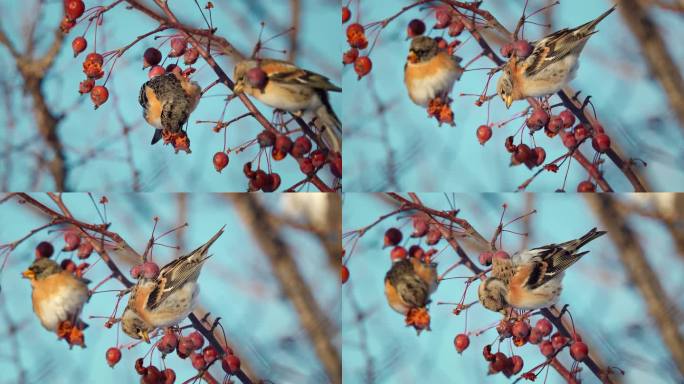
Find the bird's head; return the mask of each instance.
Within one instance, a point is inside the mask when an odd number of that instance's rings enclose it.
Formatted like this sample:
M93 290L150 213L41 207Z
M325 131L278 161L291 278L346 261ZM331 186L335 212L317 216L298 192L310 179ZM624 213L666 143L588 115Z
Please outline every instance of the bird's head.
M58 273L62 271L61 267L53 260L48 258L39 258L26 270L22 274L23 277L33 281L34 280L40 280L45 278L53 274Z
M488 309L495 312L500 312L508 307L508 304L506 300L507 288L505 284L501 279L494 277L490 277L483 281L478 288L478 297L481 304Z
M235 65L233 77L235 83L233 92L237 94L244 92L247 89L251 89L251 85L249 81L247 75L250 69L257 68L258 64L256 60L244 60L239 62Z
M138 340L142 339L148 343L150 343L149 333L154 329L137 315L132 309L126 308L122 316L121 321L121 327L124 332L129 336L133 338Z
M432 38L425 36L418 36L413 38L410 45L409 52L407 57L407 61L414 64L424 62L429 60L435 56L439 52L437 42Z
M497 83L497 93L505 103L507 109L510 108L513 101L513 85L511 80L510 71L507 66L505 66L502 75L499 79Z

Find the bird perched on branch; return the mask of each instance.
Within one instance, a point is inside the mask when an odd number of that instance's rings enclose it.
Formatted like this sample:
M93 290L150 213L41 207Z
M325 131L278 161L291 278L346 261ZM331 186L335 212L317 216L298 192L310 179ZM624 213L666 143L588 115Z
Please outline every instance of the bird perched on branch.
M427 107L430 101L438 96L446 99L453 87L455 81L459 80L464 70L459 65L461 58L450 54L444 49L439 49L437 40L423 35L412 38L404 70L404 80L410 99L416 104Z
M484 307L492 311L507 313L509 308L526 309L535 309L548 307L556 303L561 293L564 271L589 252L578 252L583 246L606 233L594 228L581 237L559 244L551 244L517 253L508 259L495 257L492 261L493 266L491 275L481 283L478 289L479 300Z
M528 57L520 57L513 55L503 68L503 73L497 84L497 93L509 109L513 101L523 99L527 97L537 97L549 95L560 91L566 83L573 79L579 66L579 56L588 40L596 32L595 27L607 16L615 10L615 6L591 21L572 29L563 29L553 33L536 42L530 42L533 48Z
M430 295L436 290L438 285L437 264L432 262L428 263L413 257L402 259L394 262L390 270L386 274L385 281L385 295L390 306L396 311L405 315L412 309L421 308L425 307L430 301Z
M235 94L244 92L270 107L300 115L306 112L312 113L316 117L321 137L331 150L341 152L341 122L333 110L329 100L328 92L342 92L341 88L331 83L329 78L311 71L302 69L289 62L275 59L251 59L238 62L234 68Z
M151 142L152 146L163 138L168 142L173 142L173 136L183 133L183 127L186 123L190 115L198 105L201 95L201 87L195 82L182 75L178 69L166 74L154 77L142 85L139 95L139 102L143 109L143 115L146 121L156 129Z
M89 291L87 285L87 280L75 276L51 259L42 257L35 260L31 266L22 273L23 277L29 279L32 289L32 298L33 310L44 328L66 338L72 345L74 340L71 336L73 330L77 333L86 326L79 318L81 312L84 305L89 298ZM82 345L82 335L80 344Z
M190 253L180 257L161 268L157 276L153 278L142 277L132 289L127 306L121 318L122 330L131 337L137 339L142 339L149 343L149 333L157 328L177 325L192 312L199 289L197 282L203 264L209 258L207 254L210 247L223 233L222 227L211 239Z

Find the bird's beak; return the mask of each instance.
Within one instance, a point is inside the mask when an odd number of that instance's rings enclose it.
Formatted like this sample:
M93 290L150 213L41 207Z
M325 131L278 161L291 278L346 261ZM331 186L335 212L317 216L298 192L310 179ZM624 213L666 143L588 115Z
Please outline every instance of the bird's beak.
M150 340L149 335L147 330L141 330L139 334L143 340L149 344L150 344Z
M507 95L505 98L505 104L507 109L509 109L512 104L513 100L512 96L511 95Z
M409 53L407 57L407 61L411 63L415 63L418 61L418 57L416 53L412 51L409 51Z
M244 85L242 81L239 81L235 83L234 87L233 92L237 94L242 93L244 90Z
M35 279L35 272L29 269L26 270L22 272L22 276L23 278L27 278L32 280Z

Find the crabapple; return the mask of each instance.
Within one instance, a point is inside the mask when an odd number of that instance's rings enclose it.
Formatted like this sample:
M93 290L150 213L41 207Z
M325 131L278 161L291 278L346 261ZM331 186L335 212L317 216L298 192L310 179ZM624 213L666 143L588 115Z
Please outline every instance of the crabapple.
M35 249L35 254L36 258L48 258L52 256L54 252L54 248L52 244L48 242L44 241L38 244Z
M385 232L384 237L384 246L388 246L391 245L393 246L398 245L401 241L403 237L402 233L399 229L395 228L390 228Z

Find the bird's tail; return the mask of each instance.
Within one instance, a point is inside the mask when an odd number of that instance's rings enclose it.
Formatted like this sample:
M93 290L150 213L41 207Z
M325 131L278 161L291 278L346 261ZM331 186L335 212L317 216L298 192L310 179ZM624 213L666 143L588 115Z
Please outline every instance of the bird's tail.
M329 102L326 94L324 94L322 98L323 104L314 112L318 121L317 125L321 132L321 137L329 149L341 153L342 137L342 126L339 119L333 110Z
M596 26L598 24L606 17L616 9L617 5L615 5L593 20L586 23L577 29L588 33L589 32L593 30Z
M578 250L588 243L601 236L607 233L604 231L599 231L598 232L596 228L592 228L591 230L584 235L578 239L572 240L560 245L569 251L574 252Z

